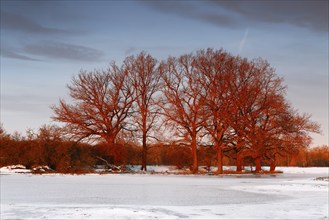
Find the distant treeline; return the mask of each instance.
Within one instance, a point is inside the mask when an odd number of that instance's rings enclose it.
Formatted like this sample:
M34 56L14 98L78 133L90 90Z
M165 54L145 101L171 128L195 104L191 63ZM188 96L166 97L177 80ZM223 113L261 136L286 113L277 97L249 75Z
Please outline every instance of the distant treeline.
M119 157L118 164L141 165L142 147L131 144L117 144L121 146L110 148L104 143L94 145L83 143L77 143L72 141L64 140L53 131L56 131L55 127L44 126L38 134L31 134L27 136L23 136L16 134L10 135L1 130L0 151L0 167L10 165L21 164L29 168L46 165L55 171L66 173L92 172L97 165L104 165L113 164L113 149L120 150L116 153ZM149 147L148 156L148 165L173 165L179 168L185 167L190 168L192 164L191 150L189 145L183 144L157 144ZM282 166L299 166L324 167L329 166L329 146L320 146L315 148L303 149L291 156L278 159L277 165ZM208 167L217 165L216 152L213 146L199 146L197 151L199 159L199 165ZM223 162L224 165L236 165L236 160L228 155L224 155ZM254 165L251 158L246 157L243 161L244 166ZM263 161L263 165L269 165L267 161Z

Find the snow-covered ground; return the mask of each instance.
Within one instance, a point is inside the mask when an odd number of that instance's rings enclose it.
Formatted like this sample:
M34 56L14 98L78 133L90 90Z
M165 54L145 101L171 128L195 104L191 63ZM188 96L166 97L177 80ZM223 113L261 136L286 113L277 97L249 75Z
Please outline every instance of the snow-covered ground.
M1 214L0 219L184 219L312 219L328 219L329 179L316 180L317 177L329 177L329 168L315 168L277 167L285 173L273 175L228 175L214 176L182 175L112 174L100 175L96 174L80 175L71 175L49 174L37 175L28 173L29 170L19 169L1 168ZM174 169L162 167L152 167L156 170L167 171ZM16 173L20 170L26 173Z

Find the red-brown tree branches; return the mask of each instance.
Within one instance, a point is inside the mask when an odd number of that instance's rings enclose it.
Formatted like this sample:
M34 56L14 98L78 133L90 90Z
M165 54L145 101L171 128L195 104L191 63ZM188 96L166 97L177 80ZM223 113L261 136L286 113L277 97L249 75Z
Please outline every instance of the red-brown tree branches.
M204 93L204 113L206 116L203 121L203 126L211 138L212 141L217 152L217 173L223 173L223 149L225 146L225 142L228 136L227 131L229 127L228 119L227 119L229 112L229 108L231 100L228 92L232 74L230 73L234 70L233 61L233 57L227 53L221 50L220 51L216 51L209 49L206 51L201 50L197 54L193 64L195 67L196 71L200 72L198 82L202 87L207 88L207 93Z
M88 139L100 138L108 143L110 147L114 147L116 137L121 130L125 128L128 115L133 102L133 86L126 80L128 74L127 70L119 67L113 63L107 71L81 72L78 76L73 78L72 84L68 86L73 103L71 104L66 103L64 100L60 100L59 105L53 107L55 115L53 119L57 121L64 122L67 133L71 134L76 139L81 139L90 138ZM113 155L115 158L115 149Z
M156 99L156 94L159 90L160 80L159 67L158 63L152 56L142 52L136 57L132 56L127 58L124 62L129 74L130 79L134 88L135 111L134 117L134 121L137 128L137 132L141 133L142 145L142 165L141 169L147 171L147 148L148 150L147 142L150 137L150 133L154 127L159 115L159 110Z
M65 123L66 131L76 139L91 138L100 138L113 146L118 135L124 129L131 129L139 134L142 141L142 169L146 171L148 145L152 130L159 119L165 121L162 125L174 128L178 135L172 138L182 137L186 145L191 147L192 169L194 173L198 172L198 163L197 150L201 139L210 141L213 145L217 152L217 160L218 174L223 172L223 156L234 158L237 164L237 171L241 170L243 158L251 158L256 165L256 171L261 171L261 162L271 163L274 170L277 158L285 155L294 153L310 144L309 132L319 132L319 125L311 121L309 115L298 114L288 103L285 96L286 89L281 78L276 74L274 69L265 61L260 59L250 61L230 54L222 50L215 50L209 49L181 56L177 58L171 57L160 63L151 56L143 52L136 56L127 57L121 68L114 64L106 71L81 72L78 76L73 78L72 84L68 86L72 100L70 104L61 99L58 106L53 107L55 120Z
M167 121L176 127L176 128L190 144L192 153L192 170L194 174L198 171L197 148L197 140L199 132L203 129L203 122L205 119L204 105L207 88L202 86L199 82L200 72L195 71L193 64L194 58L192 55L185 55L178 58L169 58L164 65L162 75L164 85L162 90L163 94L163 99L160 105L163 111L163 115L166 117Z

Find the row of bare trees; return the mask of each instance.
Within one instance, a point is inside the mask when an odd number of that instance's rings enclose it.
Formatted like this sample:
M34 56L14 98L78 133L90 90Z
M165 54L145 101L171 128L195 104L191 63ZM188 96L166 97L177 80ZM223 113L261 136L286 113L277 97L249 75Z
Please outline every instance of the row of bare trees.
M319 125L311 121L309 115L305 114L301 115L291 107L285 97L286 88L282 84L283 79L277 76L274 69L263 59L249 60L234 56L222 50L207 49L176 57L169 57L166 61L159 62L150 55L143 52L135 56L127 57L120 67L114 63L105 71L96 70L91 72L82 71L78 76L74 77L68 88L72 99L70 104L61 99L59 105L53 107L55 120L65 123L66 133L78 140L86 139L95 141L104 140L109 146L114 158L116 158L116 142L136 139L140 140L143 149L142 160L142 169L146 170L148 146L156 141L180 141L188 144L191 149L193 174L198 172L197 148L202 144L212 145L216 148L217 154L218 173L223 173L223 155L236 159L237 171L241 170L243 158L252 158L255 162L257 171L261 171L261 160L271 161L271 170L274 170L277 157L295 153L300 149L308 146L311 140L308 132L319 132Z

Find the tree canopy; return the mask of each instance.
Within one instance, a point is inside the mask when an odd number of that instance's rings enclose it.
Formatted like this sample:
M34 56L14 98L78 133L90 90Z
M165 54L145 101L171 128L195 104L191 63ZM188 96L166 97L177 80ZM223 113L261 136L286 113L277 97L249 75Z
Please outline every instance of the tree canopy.
M54 120L65 123L64 130L76 140L87 138L106 142L109 148L117 147L116 142L118 135L128 130L132 134L140 133L135 137L142 137L143 155L143 165L142 169L146 169L147 140L150 136L148 132L155 132L154 126L160 119L166 123L161 123L165 130L174 129L176 135L168 138L185 144L190 149L192 170L195 174L198 170L198 149L208 143L216 148L218 172L222 174L223 156L235 159L238 172L245 158L250 158L256 163L256 171L260 171L262 161L270 162L274 170L277 158L293 153L308 146L310 142L310 132L321 132L318 124L310 120L310 116L306 114L300 114L291 105L286 98L286 88L283 84L283 78L279 77L267 61L262 59L249 60L238 56L234 56L223 50L206 49L176 57L171 57L160 62L150 55L143 52L136 56L127 57L120 68L114 62L110 68L104 71L97 70L89 72L82 71L74 78L68 87L72 103L60 100L59 105L53 107L54 113Z

